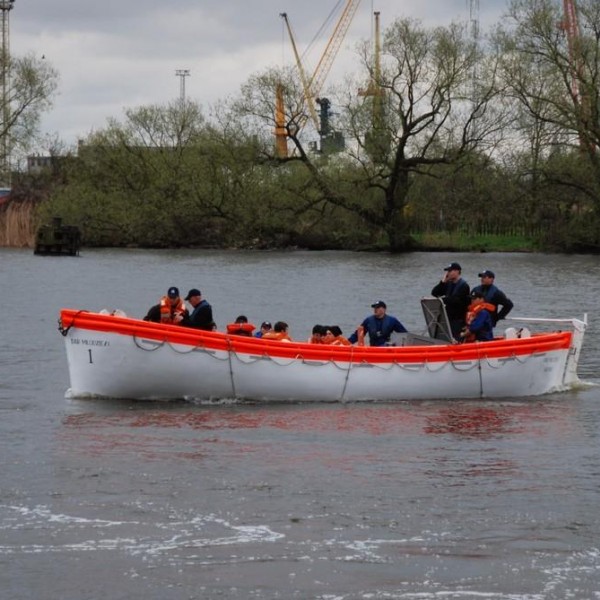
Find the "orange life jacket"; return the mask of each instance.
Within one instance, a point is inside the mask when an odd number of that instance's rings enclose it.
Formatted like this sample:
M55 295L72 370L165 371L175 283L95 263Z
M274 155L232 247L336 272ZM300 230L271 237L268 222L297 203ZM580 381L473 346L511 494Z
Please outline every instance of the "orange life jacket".
M285 332L278 332L270 331L262 335L262 339L272 340L279 341L288 341L288 342L292 341L288 334Z
M343 346L352 345L349 340L345 337L341 335L339 336L335 336L334 340L332 341L330 345L338 345ZM363 337L363 344L364 342L364 335Z
M486 309L490 314L496 311L496 306L486 302L476 304L469 304L468 310L465 321L467 328L473 321L477 315L482 310ZM463 339L464 342L474 342L476 339L476 335L468 331L467 332Z
M467 326L471 324L479 312L484 309L491 313L495 312L496 308L495 306L486 302L481 303L469 305L467 314L465 319Z
M345 345L351 345L348 339L342 335L335 336L329 332L326 336L323 337L322 343L329 345L334 345L338 346Z
M184 302L179 298L177 303L174 306L171 302L171 299L167 296L163 296L160 301L160 309L161 323L169 323L171 324L176 323L175 317L179 316L183 317L186 312L186 308Z
M257 328L253 324L249 323L229 323L226 327L228 335L229 334L248 336L251 336L253 331Z

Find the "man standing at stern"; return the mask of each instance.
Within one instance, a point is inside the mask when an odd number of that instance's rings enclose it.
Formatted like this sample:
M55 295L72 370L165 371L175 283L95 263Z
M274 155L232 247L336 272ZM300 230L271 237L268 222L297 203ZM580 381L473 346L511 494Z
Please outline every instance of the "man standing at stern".
M441 298L445 306L453 337L457 340L461 339L461 332L465 324L466 313L470 303L470 288L468 284L461 276L462 269L458 262L453 262L444 268L444 275L438 284L432 288L431 294L435 297Z
M494 285L495 275L493 271L487 269L477 274L481 279L481 285L474 287L472 292L481 292L486 302L495 306L496 311L491 314L494 326L500 320L504 319L512 309L514 305L512 301L498 288Z

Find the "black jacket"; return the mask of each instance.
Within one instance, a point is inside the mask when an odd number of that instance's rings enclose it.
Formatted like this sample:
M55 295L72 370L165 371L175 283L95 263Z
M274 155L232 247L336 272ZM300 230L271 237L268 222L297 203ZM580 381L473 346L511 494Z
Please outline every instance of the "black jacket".
M216 326L213 320L212 307L204 298L194 309L187 319L184 320L183 325L194 328L210 331Z
M440 281L432 290L431 294L436 297L442 298L445 305L449 321L464 321L468 307L470 303L470 288L467 282L460 277L455 283L449 281L445 282Z

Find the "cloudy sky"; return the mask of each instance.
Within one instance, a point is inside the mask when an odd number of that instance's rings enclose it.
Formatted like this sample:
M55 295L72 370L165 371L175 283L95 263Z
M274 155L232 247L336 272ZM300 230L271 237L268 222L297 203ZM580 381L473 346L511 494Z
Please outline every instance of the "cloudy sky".
M181 80L174 74L177 69L188 69L191 75L185 78L186 96L208 108L219 100L235 94L250 75L269 67L291 64L294 58L279 13L287 12L301 52L308 46L337 5L344 6L345 0L16 0L10 15L10 46L12 55L32 54L45 57L60 74L60 83L53 110L43 117L43 132L57 135L70 146L92 131L105 127L108 116L122 118L124 108L153 104L164 104L179 97ZM333 84L357 64L355 48L358 41L371 39L373 10L381 11L381 27L399 17L412 17L428 25L447 24L454 20L469 20L470 4L479 4L479 19L482 27L499 19L506 8L506 0L362 0L327 81ZM306 57L307 70L312 70L332 30L332 24L314 45L314 52Z

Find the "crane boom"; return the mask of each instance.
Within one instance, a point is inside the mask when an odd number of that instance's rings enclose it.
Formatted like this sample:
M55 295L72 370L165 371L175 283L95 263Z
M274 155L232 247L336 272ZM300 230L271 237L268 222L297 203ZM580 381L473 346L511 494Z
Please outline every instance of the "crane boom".
M361 0L347 0L346 4L335 27L322 56L310 80L310 89L316 97L319 94L332 65L359 5Z
M328 74L359 5L361 0L347 0L331 36L310 79L308 78L300 56L286 12L279 15L284 19L293 50L303 88L305 100L311 117L318 132L320 126L314 99L319 95ZM299 126L300 130L305 123L305 119Z
M571 72L571 95L575 108L579 115L579 144L582 151L596 152L596 148L585 132L590 116L590 97L586 92L581 90L581 84L583 80L583 58L580 38L581 34L578 19L578 14L575 0L563 0L564 17L561 25L566 34L568 47Z
M573 69L571 88L573 99L577 102L581 101L579 86L579 77L581 70L581 57L579 53L578 45L580 36L580 32L578 20L577 11L575 4L575 0L563 0L564 14L563 28L566 33L570 59L573 65Z
M280 15L284 21L286 26L292 47L296 62L305 96L305 100L308 106L311 117L318 132L319 129L319 122L313 97L310 92L311 88L311 80L308 79L299 53L297 47L293 33L286 13L280 13Z

